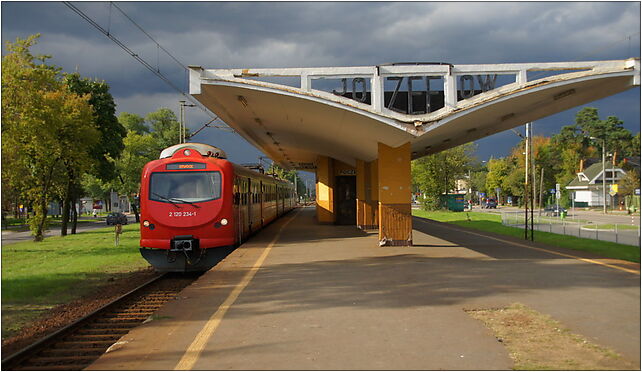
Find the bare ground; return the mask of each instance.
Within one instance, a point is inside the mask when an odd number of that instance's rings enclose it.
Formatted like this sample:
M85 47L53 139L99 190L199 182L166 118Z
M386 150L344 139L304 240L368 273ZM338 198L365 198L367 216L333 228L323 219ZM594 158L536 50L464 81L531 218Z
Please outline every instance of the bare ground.
M593 343L581 335L572 333L560 323L521 304L513 304L507 308L466 310L469 315L476 319L481 321L492 331L499 342L504 344L515 364L513 369L520 370L639 370L639 366L625 359L613 350Z
M43 314L36 320L27 324L11 336L2 340L2 349L3 357L9 356L27 346L103 306L155 277L157 275L151 267L150 268L120 275L115 275L104 285L96 289L92 295L86 296L67 304L60 305L49 310L35 308L32 310Z

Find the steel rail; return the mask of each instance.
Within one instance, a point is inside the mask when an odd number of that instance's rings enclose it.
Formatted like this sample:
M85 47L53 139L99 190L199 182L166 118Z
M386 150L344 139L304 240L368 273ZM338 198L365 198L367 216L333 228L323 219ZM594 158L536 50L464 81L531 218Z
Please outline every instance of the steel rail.
M163 273L128 292L120 296L116 299L104 305L90 313L80 318L58 330L42 338L33 344L29 345L1 361L1 366L2 370L5 370L12 365L17 365L31 353L48 342L78 326L92 317L141 290L167 276L168 273Z

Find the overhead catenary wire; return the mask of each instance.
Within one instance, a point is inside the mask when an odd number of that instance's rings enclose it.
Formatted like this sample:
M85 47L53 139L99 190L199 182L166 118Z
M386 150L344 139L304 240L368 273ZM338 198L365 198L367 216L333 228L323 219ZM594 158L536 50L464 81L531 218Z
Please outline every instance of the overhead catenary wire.
M177 92L183 96L187 100L194 104L205 113L213 118L196 132L199 132L206 127L211 127L219 129L228 129L235 133L233 129L228 126L210 126L209 124L215 120L220 119L219 117L211 112L198 101L186 93L181 89L162 73L158 67L158 61L156 69L116 37L108 30L104 28L81 10L68 1L63 1L64 4L95 28L106 36L151 72ZM117 5L110 2L110 10L112 5L142 32L156 44L157 48L162 50L182 68L188 73L188 68L183 64L163 47L139 25L120 8ZM110 16L109 26L111 29L111 18Z

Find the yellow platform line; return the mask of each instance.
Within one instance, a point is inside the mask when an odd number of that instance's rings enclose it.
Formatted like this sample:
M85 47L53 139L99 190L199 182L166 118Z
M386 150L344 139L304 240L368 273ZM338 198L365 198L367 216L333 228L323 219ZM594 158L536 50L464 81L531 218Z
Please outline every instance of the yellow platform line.
M294 216L293 216L282 225L273 239L265 249L249 271L245 275L214 314L209 319L202 330L200 331L185 352L181 359L174 368L174 370L191 370L201 354L210 338L211 338L219 326L226 313L253 278L264 262L271 250L278 240L284 228L300 213L300 208Z
M486 235L473 232L468 230L463 230L468 233L502 242L509 244L518 246L530 249L535 250L546 252L552 254L575 259L589 263L600 265L630 273L639 275L641 271L626 268L619 266L609 264L595 260L576 256L542 248L535 247L494 237ZM459 231L463 229L459 229L448 226L442 226L448 229Z

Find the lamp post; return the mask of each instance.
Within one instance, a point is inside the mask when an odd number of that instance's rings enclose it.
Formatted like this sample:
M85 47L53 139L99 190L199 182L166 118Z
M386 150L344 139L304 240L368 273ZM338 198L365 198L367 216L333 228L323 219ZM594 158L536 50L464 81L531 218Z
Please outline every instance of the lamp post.
M605 166L606 158L605 139L601 139L602 143L602 185L603 193L602 197L603 201L603 213L607 215L606 196L606 181ZM592 137L588 137L591 139L596 140L600 140L600 138Z

